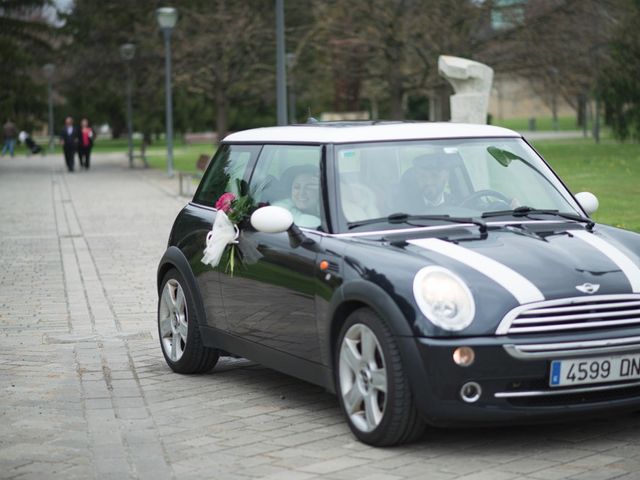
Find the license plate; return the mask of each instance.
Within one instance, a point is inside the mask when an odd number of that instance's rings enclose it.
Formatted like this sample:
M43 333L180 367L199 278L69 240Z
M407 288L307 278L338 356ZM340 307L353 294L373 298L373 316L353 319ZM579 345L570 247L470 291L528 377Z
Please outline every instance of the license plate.
M640 379L640 353L615 356L551 361L550 378L549 383L551 387L612 382L625 380Z

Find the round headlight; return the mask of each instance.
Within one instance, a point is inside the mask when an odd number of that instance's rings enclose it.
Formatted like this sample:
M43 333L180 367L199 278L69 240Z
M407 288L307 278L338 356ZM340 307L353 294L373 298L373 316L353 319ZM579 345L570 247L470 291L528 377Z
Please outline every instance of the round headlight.
M414 297L422 313L435 325L449 331L459 331L469 326L473 320L475 313L475 305L472 294L466 284L457 276L450 271L441 267L431 266L421 269L415 276L413 286Z

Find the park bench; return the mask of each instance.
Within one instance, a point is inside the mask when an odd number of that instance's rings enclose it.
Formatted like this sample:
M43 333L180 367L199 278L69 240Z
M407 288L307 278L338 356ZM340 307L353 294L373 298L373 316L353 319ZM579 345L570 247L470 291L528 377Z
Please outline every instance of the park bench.
M136 153L134 148L131 155L130 164L131 169L134 167L135 159L139 159L142 160L143 166L144 168L148 168L149 166L146 155L147 142L143 141L140 147L140 153Z
M197 171L195 172L178 171L179 187L179 196L193 196L198 185L209 162L210 158L207 154L200 154L196 162L196 167Z

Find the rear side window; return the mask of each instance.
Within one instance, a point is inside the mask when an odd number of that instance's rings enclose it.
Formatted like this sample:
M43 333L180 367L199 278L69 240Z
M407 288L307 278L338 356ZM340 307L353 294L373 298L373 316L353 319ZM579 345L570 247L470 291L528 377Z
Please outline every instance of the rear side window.
M231 192L239 196L238 187L238 180L245 180L247 175L247 168L252 165L259 152L261 147L258 145L221 145L216 153L197 190L193 201L199 204L210 206L214 206L219 197L226 192Z

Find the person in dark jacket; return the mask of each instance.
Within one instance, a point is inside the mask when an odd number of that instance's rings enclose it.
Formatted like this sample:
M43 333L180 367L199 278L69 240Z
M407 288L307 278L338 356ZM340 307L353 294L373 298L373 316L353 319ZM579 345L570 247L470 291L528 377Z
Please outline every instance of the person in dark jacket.
M5 157L4 156L6 152L9 152L10 156L13 157L16 143L17 129L14 123L10 119L9 118L3 126L4 145L1 152L1 156Z
M65 125L61 133L60 141L64 151L65 161L69 172L74 172L75 156L78 146L79 133L78 128L74 126L72 117L68 116L65 120Z
M80 163L80 166L88 170L90 165L90 157L95 135L94 131L90 125L87 118L83 118L81 121L81 127L79 132L78 145L78 155Z

